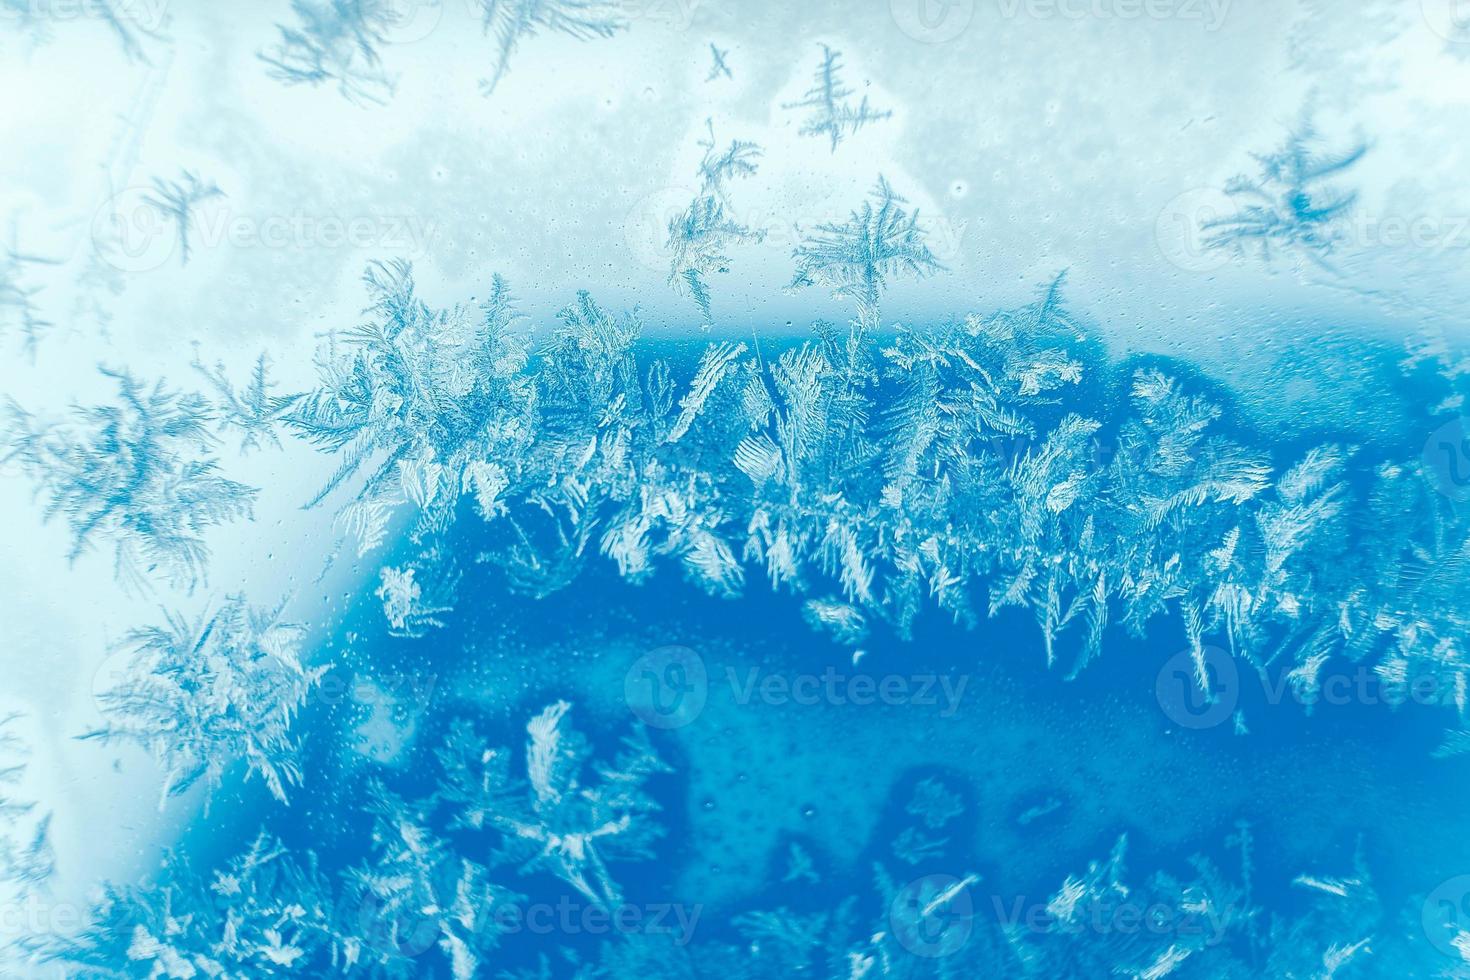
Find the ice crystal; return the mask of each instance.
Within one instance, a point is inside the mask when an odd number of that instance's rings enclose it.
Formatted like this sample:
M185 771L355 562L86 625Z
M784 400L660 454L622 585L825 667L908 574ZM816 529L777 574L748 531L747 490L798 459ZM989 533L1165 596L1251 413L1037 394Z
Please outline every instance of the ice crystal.
M515 458L532 434L528 418L531 402L529 381L522 376L525 350L509 331L514 318L506 285L497 279L487 300L475 307L432 311L415 296L411 268L405 263L371 266L365 278L374 300L368 321L348 332L332 336L318 358L324 386L304 396L286 416L287 424L321 447L341 455L337 471L310 505L318 504L365 467L372 467L341 515L366 552L382 542L392 508L410 502L420 514L416 535L447 525L461 496L468 495L493 506L491 461L498 457Z
M396 80L386 72L378 49L387 43L387 33L401 16L387 0L292 0L292 8L300 23L298 28L278 25L281 39L269 53L261 52L258 57L268 65L271 76L287 84L308 84L314 86L333 81L342 95L353 103L385 104L395 91Z
M67 421L44 423L10 400L3 432L4 460L17 462L46 503L45 517L61 515L70 527L73 542L68 557L73 561L100 539L113 545L117 577L135 586L149 572L190 590L203 579L209 552L202 535L209 527L249 516L256 490L218 475L208 406L201 397L173 392L159 382L149 389L128 372L102 369L119 387L116 404L72 407Z
M854 134L869 123L889 118L892 111L877 111L870 107L866 94L856 106L851 101L854 91L846 86L842 78L841 52L822 43L822 61L815 74L813 85L798 102L783 104L784 109L809 109L810 113L798 132L802 135L826 136L834 153L842 140Z
M510 59L523 39L534 37L539 30L553 31L581 40L611 37L627 26L621 4L612 0L475 0L482 14L483 29L486 35L493 35L497 45L493 75L481 81L482 93L491 94L507 72Z
M28 768L28 753L24 740L12 729L20 714L0 715L0 907L6 914L0 924L0 971L7 975L20 975L30 952L30 937L19 930L25 916L21 910L31 903L43 900L55 867L50 831L50 815L38 815L36 804L17 795L17 789Z
M1340 657L1369 662L1386 682L1434 681L1446 693L1470 689L1470 669L1455 639L1466 629L1464 519L1437 500L1418 463L1371 462L1329 443L1279 465L1264 451L1233 440L1226 410L1157 366L1138 367L1094 418L1070 410L1084 381L1102 385L1112 373L1082 323L1064 308L1060 275L1030 305L874 338L878 266L847 277L864 308L850 329L818 323L815 341L762 353L730 340L711 344L682 383L665 360L639 361L637 317L613 315L585 295L564 311L554 337L532 357L510 335L502 286L479 321L469 307L432 312L414 297L406 267L368 277L377 298L370 324L328 346L321 388L302 397L291 422L342 459L328 493L372 461L373 470L344 514L368 546L382 541L395 510L418 514L410 535L421 551L383 580L394 631L418 633L452 605L454 535L461 498L484 520L477 556L517 591L540 597L569 585L598 551L632 581L643 581L666 559L712 595L736 596L755 578L799 594L810 623L850 647L878 628L904 636L927 603L967 626L1012 606L1035 617L1050 663L1074 676L1099 655L1110 623L1139 635L1160 619L1179 623L1202 693L1214 696L1205 647L1216 642L1255 668L1281 656L1295 689L1309 696ZM855 225L892 224L882 201ZM1444 700L1464 728L1464 694ZM911 240L897 267L927 255Z
M52 27L60 22L95 21L108 29L129 61L145 64L151 63L146 48L147 42L166 40L160 25L152 23L154 15L162 13L162 6L154 0L87 0L84 10L85 17L79 17L68 9L37 3L33 0L0 0L0 21L7 22L7 30L26 34L34 46L52 40Z
M445 772L443 799L452 807L458 826L493 829L502 837L497 860L518 864L523 872L544 871L559 877L591 901L611 907L621 902L621 892L607 863L652 857L650 846L664 831L653 819L660 807L644 790L644 783L655 774L670 771L658 758L642 729L624 739L622 750L612 764L589 764L589 743L565 720L571 705L557 701L528 723L524 783L510 775L507 751L485 751L468 726L458 726L440 756Z
M382 601L384 612L392 635L415 638L425 635L430 629L444 625L439 616L452 611L453 607L447 600L452 597L454 586L453 581L441 581L430 587L430 593L426 595L423 587L415 578L417 570L412 567L401 569L392 566L380 569L380 584L375 594Z
M191 252L189 235L197 207L201 202L224 196L224 192L211 181L201 181L193 172L183 171L178 179L172 180L156 177L152 180L152 191L142 197L142 201L157 211L167 221L173 224L180 249L180 265L187 265Z
M1347 965L1393 964L1404 975L1450 975L1435 935L1397 925L1395 916L1423 914L1417 900L1401 910L1383 906L1360 854L1346 873L1298 874L1295 899L1267 907L1257 896L1253 833L1243 823L1226 840L1222 865L1199 854L1135 872L1129 868L1126 836L1104 857L1065 877L1039 904L1001 897L975 872L915 874L911 858L937 868L961 859L942 838L913 853L901 837L869 853L893 852L899 864L880 859L872 866L871 887L844 888L830 898L808 850L792 843L774 864L768 894L787 899L777 906L741 904L725 913L725 929L696 932L692 915L663 930L631 931L572 950L534 947L534 965L502 969L504 977L658 978L811 976L857 978L1037 977L1078 976L1328 978ZM203 879L179 856L169 855L157 880L144 887L108 887L80 937L53 939L39 951L82 977L322 975L481 977L495 959L512 963L502 912L526 899L495 879L502 852L484 861L484 833L527 841L542 854L527 869L550 870L600 905L618 898L589 867L612 835L523 838L525 822L557 811L556 827L617 828L631 812L644 822L652 816L639 788L652 769L640 747L589 786L580 782L585 745L564 726L565 704L558 702L531 721L525 783L510 774L511 752L486 749L469 722L455 722L438 756L438 792L415 804L372 780L362 808L373 824L366 860L336 869L337 888L312 851L294 855L265 830L246 851ZM919 782L906 813L931 834L952 824L965 808L951 788L931 779ZM567 873L573 856L584 873Z
M20 332L24 352L34 359L40 336L53 325L45 317L35 299L42 289L29 281L31 266L56 264L53 260L21 251L18 242L18 230L13 223L9 243L0 248L0 293L0 334L14 327Z
M25 751L21 738L8 729L21 717L17 714L0 716L0 897L22 895L42 885L50 877L54 863L49 840L49 816L32 821L36 804L13 796L14 788L26 772Z
M699 143L705 150L700 166L701 189L685 210L670 220L667 246L672 255L669 282L677 290L690 294L700 309L706 330L711 323L711 302L708 277L715 273L727 272L730 259L725 253L731 246L762 241L765 233L741 223L733 216L726 185L731 180L752 175L757 171L760 148L752 143L734 140L723 151L719 151L712 120L707 122L709 138Z
M211 369L196 358L193 366L207 379L214 391L217 426L220 434L233 433L238 434L240 451L244 453L270 446L281 449L277 428L281 425L300 395L277 395L270 392L274 386L269 377L269 359L263 352L257 359L249 380L245 386L237 390L229 379L223 363L216 363Z
M117 687L99 695L109 723L84 738L135 743L151 753L164 771L163 798L184 793L202 777L211 790L219 786L226 770L238 761L246 762L248 776L260 775L274 797L285 802L288 788L302 782L297 743L288 732L293 718L325 670L306 668L299 658L303 627L279 621L279 612L250 608L242 597L232 596L214 612L194 622L170 614L165 625L133 630L122 643L129 657L126 677Z
M89 0L88 10L109 28L128 59L147 64L149 60L144 46L146 40L164 40L163 36L157 28L148 25L138 15L141 11L145 16L150 8L145 5L140 8L137 0Z
M709 73L706 79L707 82L714 81L722 77L733 79L733 75L726 59L729 53L728 49L722 49L712 42L709 44L711 56L711 65Z
M1269 262L1277 252L1293 253L1329 268L1327 258L1343 240L1343 222L1358 198L1355 192L1328 184L1360 161L1367 152L1367 144L1359 144L1344 153L1331 153L1320 149L1320 137L1309 121L1304 121L1290 135L1279 149L1256 157L1258 176L1235 176L1225 187L1225 192L1241 206L1237 213L1203 222L1206 248L1228 249L1238 254L1256 253Z
M367 934L359 939L349 935L340 941L349 962L377 963L391 975L413 975L412 957L434 944L442 950L455 980L468 980L481 974L481 965L498 944L496 909L520 897L490 879L489 871L477 862L457 856L427 825L427 815L376 783L369 789L369 808L374 820L372 836L375 852L371 863L348 873L348 907L369 911Z
M300 975L304 970L327 965L319 957L335 943L334 914L329 887L312 856L302 864L290 855L281 842L262 832L245 852L229 861L205 881L181 855L169 854L155 879L142 885L108 885L90 913L88 926L76 937L58 937L42 950L43 959L65 965L68 976L109 980L120 977L233 978Z
M801 242L793 252L797 267L791 287L818 285L828 288L836 297L852 300L857 306L859 323L872 330L878 326L880 296L890 280L902 276L922 277L944 269L924 241L925 234L918 224L918 212L909 213L901 206L907 202L881 176L869 199L842 224L819 224L816 235Z

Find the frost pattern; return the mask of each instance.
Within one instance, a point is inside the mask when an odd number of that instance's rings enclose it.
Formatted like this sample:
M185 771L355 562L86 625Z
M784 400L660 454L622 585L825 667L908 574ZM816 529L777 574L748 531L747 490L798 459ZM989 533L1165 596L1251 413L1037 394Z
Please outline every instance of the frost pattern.
M270 75L288 85L335 83L341 95L353 103L385 105L396 89L396 79L385 71L378 49L387 43L387 33L397 22L399 14L387 0L292 0L292 9L299 22L298 28L279 25L280 41L270 52L257 55L269 68Z
M316 951L328 947L334 937L329 889L312 860L299 865L279 842L262 832L247 851L203 879L183 856L169 853L157 878L142 885L107 886L91 912L88 925L77 937L58 938L41 951L45 960L65 964L68 976L100 980L161 977L174 978L214 977L233 978L298 975Z
M794 251L797 267L791 287L818 285L829 288L835 297L852 300L857 306L858 322L871 331L879 326L880 295L891 279L901 276L924 277L943 269L924 241L925 234L918 224L918 212L909 213L901 206L907 202L881 176L869 199L844 224L819 224L818 234L803 241Z
M494 36L497 46L494 71L490 77L481 80L481 90L487 96L492 93L507 72L510 59L523 39L533 37L541 30L557 32L579 40L611 37L627 26L621 4L608 0L474 0L481 10L484 33Z
M148 19L149 10L137 0L88 0L84 8L57 8L30 0L0 0L0 19L6 23L6 30L25 34L34 46L51 41L53 26L59 23L98 22L108 29L128 60L145 65L151 63L146 49L147 42L167 40L160 30L141 22L139 14Z
M363 813L372 821L371 846L365 861L341 869L335 881L322 871L315 852L294 854L264 828L247 851L203 878L180 855L169 855L158 878L144 887L107 887L91 915L89 927L76 939L57 938L41 951L45 959L65 963L78 977L234 977L348 974L398 978L424 975L425 955L437 948L451 977L464 980L484 974L502 937L501 909L525 900L504 879L546 870L588 900L610 910L622 900L608 862L644 859L664 829L654 821L658 808L643 790L648 777L667 771L640 730L624 740L624 750L609 764L589 760L587 741L567 724L568 703L556 702L530 721L523 771L513 771L511 751L488 747L468 721L455 722L437 753L436 790L429 798L411 800L378 781L369 782Z
M533 435L531 382L523 373L527 356L520 340L509 333L515 319L507 286L497 278L486 301L475 306L433 311L415 297L411 268L405 263L371 266L364 280L374 300L363 325L330 339L318 358L324 386L303 396L286 416L286 423L318 446L341 456L337 471L311 504L318 504L366 469L350 502L341 510L341 519L358 540L361 554L382 544L392 510L407 503L420 515L411 535L418 541L449 526L461 496L469 496L495 507L489 489L498 457L513 460L526 450Z
M815 74L813 85L798 102L783 104L784 109L809 109L809 114L799 131L801 135L824 136L830 141L831 151L835 153L842 140L856 133L867 124L892 117L891 111L878 111L870 107L866 94L856 106L851 101L854 91L846 86L841 77L842 69L841 52L822 43L822 61Z
M27 768L25 744L12 728L20 715L0 715L0 908L7 911L6 921L0 924L0 970L18 973L26 953L25 937L16 934L16 923L21 920L16 914L30 898L42 895L53 873L55 862L50 839L50 816L37 816L35 804L13 795Z
M528 724L525 783L512 779L505 768L505 753L475 753L473 740L466 744L467 728L459 727L440 758L445 770L444 801L451 806L456 826L492 829L502 835L498 860L519 865L523 874L543 869L566 882L591 901L611 907L621 902L621 893L607 863L652 858L651 846L664 832L651 818L660 808L643 790L643 783L653 775L670 771L658 758L642 729L623 740L623 749L611 765L588 764L590 745L566 720L571 705L564 701L548 706Z
M728 49L722 49L712 42L709 46L711 55L711 66L706 81L711 82L723 77L729 79L733 79L733 74L727 62Z
M116 382L120 393L115 404L72 407L67 421L44 423L10 399L7 403L0 443L4 448L3 460L17 462L45 502L45 518L61 515L70 528L73 543L67 558L74 561L100 539L112 545L117 578L134 587L142 587L146 574L157 574L174 585L192 590L204 578L209 552L202 535L208 528L249 516L256 490L219 475L209 407L201 396L170 391L161 381L149 388L128 373L102 368L102 373Z
M238 435L240 452L245 453L268 447L282 448L277 428L283 425L287 414L300 396L271 394L273 386L269 376L269 359L263 352L257 359L247 385L237 390L228 378L224 364L218 362L211 368L201 363L196 356L193 366L208 381L214 392L214 408L219 435L230 433Z
M173 225L179 245L180 265L187 265L191 252L189 233L193 223L196 208L201 202L224 196L224 192L211 181L204 181L192 172L183 171L178 179L170 180L155 176L152 182L152 191L142 197L142 202L156 210L162 217Z
M53 324L45 319L35 298L42 288L29 282L30 267L56 264L53 260L21 251L18 240L18 228L12 223L9 243L0 248L0 335L11 329L18 329L22 339L23 351L33 359L41 336Z
M1237 176L1225 185L1225 192L1241 206L1235 214L1203 222L1205 247L1229 250L1240 255L1255 253L1268 263L1279 251L1296 254L1332 271L1326 259L1343 240L1343 223L1356 201L1357 193L1328 184L1360 161L1367 152L1367 144L1359 144L1342 154L1329 153L1320 148L1321 139L1309 120L1302 121L1279 149L1257 156L1258 176Z
M232 596L215 612L193 623L172 614L165 625L134 630L121 644L129 657L125 681L99 696L110 723L83 736L105 742L133 742L151 753L164 772L163 799L188 791L202 777L211 791L219 786L226 770L239 760L247 764L247 776L260 775L274 797L285 802L288 788L302 783L297 745L288 731L295 714L326 669L304 667L299 654L304 628L279 621L279 612L250 608L242 597Z
M700 190L688 207L680 214L670 220L667 246L672 255L669 282L676 290L690 294L700 309L706 330L712 322L708 276L727 271L730 260L725 251L732 246L763 241L764 233L739 222L732 214L727 185L728 181L756 174L761 150L755 143L733 140L720 152L711 119L707 124L709 137L699 144L705 150L700 165Z
M414 297L408 267L373 268L371 322L329 346L321 388L302 397L292 423L343 461L321 497L361 470L369 474L342 513L368 547L382 542L391 512L412 514L415 582L453 582L456 522L477 511L474 551L518 592L539 597L568 586L599 551L629 580L642 581L665 559L712 595L736 596L756 577L808 600L808 621L849 646L880 626L903 637L926 604L970 627L1010 606L1029 611L1045 640L1048 663L1073 677L1099 655L1110 623L1139 636L1161 618L1179 622L1207 692L1204 647L1215 641L1256 669L1283 662L1300 692L1315 690L1330 662L1368 662L1386 682L1434 679L1459 719L1466 713L1467 661L1456 638L1465 633L1464 519L1436 493L1422 465L1324 444L1279 467L1265 451L1231 439L1225 410L1157 367L1137 368L1108 412L1092 418L1069 409L1087 378L1105 379L1111 370L1063 302L1061 276L1028 306L875 337L879 273L928 266L914 223L885 191L850 223L854 241L876 226L893 246L866 274L841 264L845 232L810 253L808 278L850 285L861 315L849 329L818 323L816 340L761 353L728 341L711 344L682 386L667 361L637 357L638 319L610 314L585 295L565 310L552 340L532 357L515 337L503 283L485 306L430 310Z
M831 882L807 848L793 843L774 864L765 897L787 896L789 904L746 905L725 912L718 926L613 934L557 956L558 971L543 951L536 967L501 969L500 977L602 980L643 977L685 980L714 976L746 980L798 976L854 980L978 977L1298 978L1380 973L1388 963L1402 976L1460 976L1419 925L1419 903L1390 908L1379 898L1360 852L1348 868L1298 874L1293 899L1272 907L1259 896L1254 834L1243 822L1226 839L1221 858L1171 856L1144 872L1131 869L1126 835L1103 857L1061 878L1054 892L1035 898L999 895L975 872L918 874L909 858L912 841L926 836L930 844L917 861L929 868L963 867L963 850L943 834L967 806L951 787L932 779L915 788L898 838L874 843L871 871ZM83 978L366 974L377 977L448 976L461 980L487 975L511 936L501 915L526 899L496 879L501 856L484 863L481 835L523 791L506 789L506 755L482 747L465 724L451 731L441 795L415 804L375 781L364 809L373 826L369 859L329 876L311 850L295 856L264 829L248 849L204 878L181 856L169 855L157 880L146 887L108 887L79 938L55 940L38 952ZM565 706L558 703L533 720L529 777L540 794L560 786L563 745L536 746L557 731ZM447 801L454 822L444 828L437 812ZM833 905L820 898L848 892Z

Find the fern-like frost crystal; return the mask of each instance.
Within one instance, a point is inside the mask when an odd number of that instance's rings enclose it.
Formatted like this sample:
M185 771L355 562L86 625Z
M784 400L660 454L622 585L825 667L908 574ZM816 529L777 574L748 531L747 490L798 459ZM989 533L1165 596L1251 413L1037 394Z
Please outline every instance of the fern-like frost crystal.
M15 462L30 477L45 505L45 517L62 516L72 532L72 546L68 557L74 560L100 541L112 546L118 579L138 587L149 574L159 576L176 586L191 589L204 579L209 552L202 535L211 527L249 517L256 490L221 476L214 452L216 440L208 428L214 417L203 397L172 392L160 382L149 388L126 372L102 369L119 389L115 404L73 407L65 421L43 422L11 400L6 407L3 432L4 460Z
M301 660L302 627L278 621L278 613L250 608L242 597L230 597L218 610L195 623L172 615L165 625L136 630L123 641L129 659L122 682L100 695L109 723L84 737L137 744L152 754L164 772L164 798L183 793L202 778L213 791L231 765L243 761L249 774L261 776L273 796L285 802L288 789L302 781L297 742L290 734L291 722L324 671L306 667Z

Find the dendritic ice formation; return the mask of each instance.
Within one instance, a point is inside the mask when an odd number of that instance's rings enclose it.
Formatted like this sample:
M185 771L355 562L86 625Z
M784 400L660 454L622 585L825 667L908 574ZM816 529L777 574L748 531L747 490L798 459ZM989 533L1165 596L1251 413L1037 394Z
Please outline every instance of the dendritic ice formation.
M0 909L5 911L4 921L0 921L0 969L8 970L24 961L30 950L25 916L17 914L44 892L54 870L54 857L50 837L50 816L39 814L35 803L20 796L17 787L28 769L27 747L15 729L20 715L0 715Z
M725 253L730 246L762 241L765 233L738 221L731 203L727 184L732 180L753 175L757 170L761 148L753 143L733 139L724 150L719 150L712 121L707 121L709 139L699 142L704 151L699 169L700 189L687 208L669 221L667 246L671 256L669 283L676 289L689 294L700 309L707 329L712 322L712 306L708 277L715 273L727 272L730 260Z
M333 500L364 554L382 545L392 513L410 514L412 548L383 582L390 618L401 627L432 594L433 618L447 614L459 565L469 553L502 570L510 589L538 597L568 586L599 553L634 582L648 577L661 559L676 561L690 580L714 595L738 595L752 576L811 601L809 616L839 637L857 638L877 623L904 637L923 608L936 607L964 626L1013 606L1032 613L1055 665L1072 677L1100 653L1110 622L1140 636L1155 621L1177 622L1198 663L1198 683L1208 693L1204 646L1215 641L1251 667L1290 669L1292 684L1312 689L1328 660L1367 665L1386 680L1435 680L1450 711L1464 715L1466 518L1417 457L1326 443L1283 458L1273 446L1242 443L1224 408L1160 366L1117 367L1102 359L1062 300L1060 279L1024 308L879 333L873 280L857 276L860 318L845 328L819 322L814 342L761 351L731 339L712 343L692 367L640 355L637 317L606 311L585 295L563 312L551 340L535 352L518 333L506 285L497 282L484 303L435 311L417 298L407 265L370 269L371 306L363 325L329 339L320 357L322 387L302 394L282 422L338 458L337 472L312 503ZM1448 371L1424 380L1451 404L1465 379Z
M42 288L33 283L30 274L35 267L52 263L46 257L23 252L19 247L17 227L12 223L8 242L0 247L0 337L14 330L19 334L24 352L33 357L41 337L52 325L42 312L36 297Z
M385 65L384 50L401 40L399 32L410 28L413 17L428 14L436 23L446 10L439 3L407 4L381 0L291 0L295 23L278 25L280 37L276 45L258 54L272 77L288 85L335 85L343 97L359 105L386 105L396 93L399 78ZM458 6L480 18L483 33L494 41L492 73L480 80L481 94L491 96L509 69L511 59L522 43L542 32L558 33L579 40L612 37L629 24L623 4L612 0L470 0Z
M785 109L805 109L808 114L799 131L801 135L823 137L828 140L833 154L843 141L871 123L888 119L893 112L871 108L866 94L855 104L851 99L856 93L843 79L844 68L839 51L823 43L821 61L810 87L800 100L784 105Z
M361 814L371 826L371 846L364 862L327 873L314 853L290 850L266 828L245 853L204 876L181 857L169 857L156 881L140 887L108 887L84 931L36 950L39 960L64 963L72 976L237 977L292 975L418 976L436 949L450 975L463 980L484 975L526 898L513 888L520 876L549 873L597 908L616 909L623 901L609 863L650 859L664 828L656 821L660 807L643 789L649 779L667 771L640 728L625 738L614 760L593 762L590 743L571 726L567 702L555 702L530 720L523 752L491 747L468 719L456 720L432 755L433 791L411 800L378 781L369 785Z
M301 659L302 627L279 621L279 612L250 608L243 597L233 596L198 623L171 616L165 625L134 630L124 639L120 653L127 657L118 687L99 693L99 702L110 722L84 738L135 743L152 753L164 775L163 798L184 793L201 778L212 788L219 786L225 768L243 759L249 775L260 775L274 797L285 803L288 788L302 781L297 745L290 733L292 718L326 668L305 668Z
M619 889L613 871L661 857L668 847L647 783L668 771L639 729L610 763L591 761L588 742L570 724L568 703L557 701L530 719L523 752L491 747L469 719L454 721L437 747L423 751L434 789L413 797L373 780L353 817L371 828L358 863L332 862L310 849L293 848L266 826L240 854L202 871L177 853L144 885L106 887L83 931L30 949L38 962L64 965L68 975L88 978L313 976L568 978L584 980L817 977L834 979L951 977L1324 978L1389 963L1404 976L1466 976L1451 957L1470 935L1426 917L1423 931L1401 928L1406 911L1382 901L1361 853L1346 868L1298 874L1289 884L1257 870L1253 828L1240 822L1217 853L1131 867L1126 835L1107 853L1038 895L1005 894L968 866L961 826L973 804L952 776L927 776L898 797L899 824L864 849L872 864L849 874L829 870L826 857L793 842L772 866L767 903L708 911L698 904L630 902ZM559 947L536 924L551 909L560 910ZM535 880L549 874L560 883L552 899Z
M1235 213L1206 221L1203 225L1205 247L1229 250L1240 255L1255 255L1267 262L1282 253L1310 261L1331 272L1329 257L1347 235L1343 224L1357 200L1357 192L1331 183L1359 162L1369 150L1367 144L1361 142L1342 152L1328 151L1309 116L1295 127L1280 147L1268 153L1254 155L1259 170L1255 176L1239 175L1228 182L1224 190L1240 208Z
M125 370L101 369L119 390L113 403L74 407L64 421L43 421L8 398L0 438L0 460L16 464L29 476L45 506L45 518L62 517L72 534L71 560L99 544L112 549L118 579L131 588L143 588L151 576L190 591L205 579L209 551L202 535L208 528L250 516L256 490L220 475L215 451L218 440L209 427L217 415L205 397L172 390L161 381L149 386Z
M332 456L335 472L306 504L331 506L362 556L385 548L396 516L408 532L379 573L377 591L392 633L422 637L454 613L456 585L469 565L489 566L512 591L539 598L570 586L598 556L638 583L665 561L717 597L759 587L796 594L815 628L854 648L878 628L905 639L925 608L970 628L1012 606L1035 619L1049 666L1072 678L1101 653L1111 623L1139 637L1161 623L1191 649L1201 695L1213 694L1206 647L1225 647L1245 669L1279 672L1306 699L1335 668L1363 667L1387 684L1432 684L1450 728L1467 727L1467 516L1421 455L1330 443L1291 450L1245 440L1225 408L1161 365L1111 365L1063 302L1060 276L1026 307L880 331L880 288L890 275L927 270L933 260L893 193L883 185L862 212L798 249L799 280L821 282L855 298L859 316L847 326L817 323L810 343L713 341L696 361L671 360L641 346L638 316L607 311L586 294L562 311L548 340L534 349L506 283L496 278L483 300L440 310L422 301L407 263L374 264L364 278L371 300L360 325L328 335L319 353L317 389L274 395L262 360L242 393L218 369L202 369L215 397L151 388L117 371L118 403L74 409L69 420L45 425L11 404L5 454L32 478L49 515L62 515L74 534L73 558L97 542L114 548L120 578L192 587L205 577L204 529L248 516L254 491L217 473L217 431L258 450L293 432ZM1463 405L1467 376L1453 359L1413 355L1403 365L1439 412Z
M287 84L335 84L344 97L355 103L385 104L395 91L396 81L384 68L379 48L388 43L387 35L399 16L392 6L379 0L292 0L292 9L299 23L295 26L279 26L280 39L274 48L258 54L273 77Z

